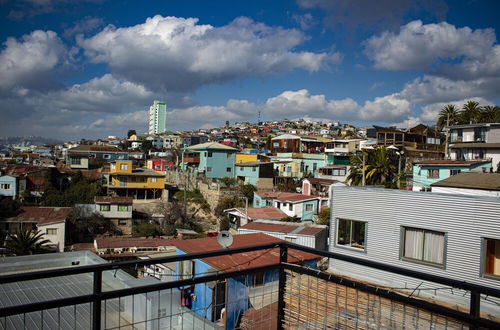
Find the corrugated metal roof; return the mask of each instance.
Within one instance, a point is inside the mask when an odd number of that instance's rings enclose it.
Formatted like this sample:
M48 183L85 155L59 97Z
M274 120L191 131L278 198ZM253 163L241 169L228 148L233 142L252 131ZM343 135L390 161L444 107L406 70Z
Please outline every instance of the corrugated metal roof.
M428 160L424 161L416 162L413 164L420 165L443 165L454 166L470 165L487 163L491 163L491 161L489 160L453 160L442 159L438 160Z
M234 151L238 150L238 149L222 144L215 142L207 142L205 143L199 144L188 147L186 150L205 150L209 149L228 150L234 150Z
M243 269L279 263L279 248L274 248L269 250L254 251L221 256L206 258L202 260L220 270L230 270ZM217 250L221 249L216 237L209 237L205 238L185 240L178 240L174 242L175 246L187 253L193 253ZM230 248L242 247L284 241L277 238L261 233L237 235L233 236L233 243ZM315 259L320 257L316 255L295 250L289 250L288 255L288 262L298 262L298 261Z
M95 240L98 249L113 248L120 248L143 247L148 247L171 246L175 246L171 243L176 240L159 239L149 238L151 239L131 238L99 238Z
M493 149L500 148L500 143L457 143L452 145L449 147L453 149L462 148L480 148Z
M45 224L61 222L65 221L71 211L72 208L68 207L48 207L26 206L22 206L19 211L19 213L15 216L7 219L8 222L29 222L36 223L41 225Z
M131 197L110 196L109 196L96 196L95 199L95 203L109 203L132 204L133 202L133 198Z

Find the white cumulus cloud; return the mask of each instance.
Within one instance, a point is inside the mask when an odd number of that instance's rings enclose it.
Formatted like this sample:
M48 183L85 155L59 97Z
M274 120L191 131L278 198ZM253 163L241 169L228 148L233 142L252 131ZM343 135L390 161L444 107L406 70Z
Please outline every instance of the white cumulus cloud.
M199 24L196 18L163 17L158 15L147 19L145 23L125 28L117 28L110 26L90 38L80 38L79 43L90 60L97 63L107 63L114 74L127 80L148 86L152 89L165 89L171 91L191 91L205 84L224 82L243 77L260 76L283 72L296 68L300 68L312 72L320 70L333 62L340 62L341 56L337 53L317 53L294 50L308 38L299 30L268 26L244 17L237 18L227 25L219 27Z

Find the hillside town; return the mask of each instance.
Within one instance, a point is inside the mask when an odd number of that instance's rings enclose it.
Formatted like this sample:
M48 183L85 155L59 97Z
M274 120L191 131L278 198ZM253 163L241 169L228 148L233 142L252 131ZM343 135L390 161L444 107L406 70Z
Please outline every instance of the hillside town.
M324 123L305 119L250 123L246 122L226 123L220 127L179 132L166 132L168 116L165 102L155 100L150 109L149 133L142 134L131 128L125 137L110 136L104 139L75 141L46 145L4 145L1 150L0 201L1 252L8 257L44 253L89 253L111 262L148 259L217 249L217 236L224 231L232 233L236 247L282 240L311 248L447 276L458 273L464 280L497 287L500 274L500 228L497 224L500 205L500 121L489 122L481 116L488 112L472 101L464 105L464 109L444 108L435 126L418 125L405 128L372 126L363 127L331 122ZM384 283L384 274L375 272L366 277L364 267L332 260L320 262L319 257L305 253L300 260L308 261L311 267L372 283ZM169 282L181 272L192 275L192 271L167 264L157 264L134 270L135 276ZM437 290L431 298L460 306L468 302ZM487 303L481 309L488 319L499 320L498 307ZM476 117L470 117L470 106L476 106ZM219 321L219 310L207 319ZM419 286L418 282L407 281L405 286ZM500 110L495 106L495 118L500 119ZM273 284L274 278L259 280ZM228 329L236 324L227 321ZM212 260L210 268L218 263Z

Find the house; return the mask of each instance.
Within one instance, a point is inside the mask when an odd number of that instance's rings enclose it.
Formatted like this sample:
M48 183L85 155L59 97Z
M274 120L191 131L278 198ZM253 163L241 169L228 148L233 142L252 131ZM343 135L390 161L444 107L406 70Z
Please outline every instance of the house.
M155 158L147 160L146 167L155 171L162 172L164 172L175 166L175 163L164 158Z
M264 206L266 207L252 208L247 208L245 211L245 208L233 208L224 210L225 215L229 218L230 226L234 229L236 229L246 224L246 223L258 220L280 220L287 217L287 214L282 211L281 210L271 206Z
M143 267L142 276L147 277L153 277L163 282L168 282L176 280L176 262L168 262L162 263L147 265ZM177 255L175 246L168 246L161 252L153 252L137 256L141 260L145 260L154 258L158 258Z
M101 215L105 218L110 220L124 235L132 235L132 207L133 201L132 197L106 196L96 196L94 202L95 200L95 211Z
M191 310L213 322L221 319L221 311L225 308L225 329L235 329L239 315L253 306L262 305L263 296L262 292L277 291L278 270L270 270L252 275L229 278L225 281L210 282L197 284L192 288L185 288L192 292ZM279 261L279 249L275 248L264 251L254 251L243 253L232 254L230 258L226 256L219 256L200 259L187 260L178 264L176 270L179 280L194 274L198 276L207 275L222 271L243 270L250 268L274 264ZM216 237L203 238L187 240L177 240L172 242L177 248L177 254L197 253L221 249ZM260 233L235 235L229 248L235 248L277 242L281 241L280 239ZM309 267L316 268L319 256L291 249L288 254L288 261L293 263L300 262ZM277 295L270 295L269 304L277 300ZM261 293L257 300L253 298L257 289Z
M283 134L275 137L271 139L272 144L271 147L271 151L274 155L274 153L320 153L324 152L325 148L325 143L332 140L326 138L306 136L302 136L291 134Z
M131 196L135 199L156 199L162 197L162 193L165 185L165 176L162 174L150 169L140 168L134 168L132 160L122 160L111 163L109 173L107 173L108 180L107 189L114 192L119 196Z
M26 227L39 229L44 235L44 239L50 240L49 246L60 252L64 251L65 244L67 235L66 230L66 222L71 212L72 208L68 207L48 207L26 206L22 206L19 211L15 216L7 218L4 222L0 222L1 229L11 233L18 228Z
M0 197L2 198L17 199L20 195L26 188L26 178L16 175L0 175Z
M114 146L85 145L80 145L67 150L65 162L69 165L71 169L89 169L101 167L104 162L113 162L119 160L124 160L128 159L128 152L122 150Z
M300 179L307 175L314 175L320 167L324 167L326 164L326 158L324 154L290 153L279 153L275 156L271 156L271 160L276 164L274 166L278 173L278 177L287 177Z
M441 193L448 193L460 195L481 196L496 197L496 198L500 197L500 173L465 172L463 172L440 181L431 184L432 192Z
M441 160L431 160L415 162L413 166L413 191L417 191L430 190L431 183L432 184L445 179L462 172L476 171L481 172L489 171L492 165L490 160L480 160L476 161L472 160L449 160L443 159Z
M198 173L203 173L208 178L212 178L235 177L235 156L238 149L214 142L205 143L194 145L184 149L184 150L199 154L199 162L196 169ZM185 168L185 164L183 164L183 168Z
M284 240L301 245L321 250L327 250L327 236L328 230L327 226L317 225L307 225L288 222L257 220L248 223L238 228L238 234L262 233Z
M339 154L354 153L360 149L361 142L364 141L361 139L336 139L326 143L324 152L328 154Z
M450 134L450 143L451 159L458 160L480 160L491 159L494 169L496 170L500 164L500 123L485 123L481 124L457 125L448 127Z
M345 183L337 180L317 178L306 178L302 180L301 192L305 195L310 195L319 197L319 209L330 207L330 186L334 185L337 186L346 186Z
M314 177L318 179L325 179L334 180L342 182L347 182L347 178L349 174L350 165L339 165L333 164L331 165L327 165L319 168L317 172L315 173Z
M281 192L275 192L257 191L254 192L253 205L254 208L258 208L268 206L272 206L284 212L288 217L296 217L303 221L313 221L315 216L319 210L319 197L295 193Z
M390 189L359 187L333 187L330 241L330 251L343 255L400 267L453 279L500 289L500 227L497 222L500 208L500 199L484 197L418 192ZM464 292L442 289L442 285L403 276L336 259L330 259L329 268L332 272L380 286L394 288L417 297L441 301L450 305L469 308L469 299ZM498 317L498 305L482 300L480 309L485 313L492 313Z
M157 238L98 238L94 240L94 247L98 254L128 254L132 255L144 253L159 252L163 252L171 250L173 240Z
M274 164L270 162L262 162L259 161L255 162L251 162L239 163L235 164L236 177L240 183L249 184L256 186L258 190L259 189L266 189L271 190L273 189L274 169Z

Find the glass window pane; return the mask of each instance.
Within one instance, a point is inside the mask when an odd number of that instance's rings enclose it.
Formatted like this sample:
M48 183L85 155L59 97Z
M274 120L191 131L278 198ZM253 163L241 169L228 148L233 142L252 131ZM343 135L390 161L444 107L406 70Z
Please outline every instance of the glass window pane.
M341 219L339 219L338 228L338 236L337 243L340 245L349 245L350 241L350 236L351 222L347 220Z
M424 248L424 255L423 260L426 261L441 264L443 264L444 246L444 235L445 234L431 231L425 231Z

